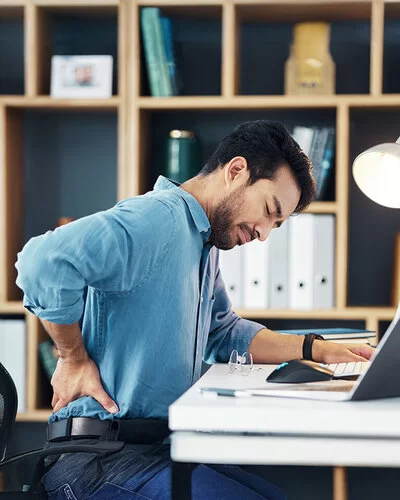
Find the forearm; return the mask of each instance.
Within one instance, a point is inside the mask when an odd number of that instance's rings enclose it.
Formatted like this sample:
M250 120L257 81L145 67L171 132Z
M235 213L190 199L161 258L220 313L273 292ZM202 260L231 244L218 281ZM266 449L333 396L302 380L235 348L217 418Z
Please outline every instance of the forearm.
M294 335L282 334L266 329L261 329L255 336L251 342L249 347L249 351L252 355L255 363L265 363L276 364L293 359L301 359L303 356L303 349L304 335ZM325 342L320 340L315 340L312 345L312 359L316 361L323 361L324 358L323 349Z
M257 333L251 342L249 347L249 351L252 355L255 363L270 363L275 364L292 359L298 359L302 358L302 348L304 339L304 335L286 335L275 332L265 328Z
M57 324L44 320L40 320L48 333L54 342L59 352L60 358L78 362L89 358L83 342L81 330L78 322L71 324Z

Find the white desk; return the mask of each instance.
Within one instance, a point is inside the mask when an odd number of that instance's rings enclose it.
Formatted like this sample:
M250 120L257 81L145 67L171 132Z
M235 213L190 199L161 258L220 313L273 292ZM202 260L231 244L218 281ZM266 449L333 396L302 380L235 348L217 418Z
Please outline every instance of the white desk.
M338 491L334 492L334 499L346 498L345 485L339 486L337 479L343 476L345 466L400 467L400 398L362 402L330 402L269 397L236 398L200 393L200 386L240 389L266 387L265 379L274 366L260 365L264 370L255 370L248 376L242 376L239 372L229 375L227 365L220 364L212 367L201 379L169 408L169 426L173 432L171 438L171 456L174 463L214 463L339 466L334 477Z

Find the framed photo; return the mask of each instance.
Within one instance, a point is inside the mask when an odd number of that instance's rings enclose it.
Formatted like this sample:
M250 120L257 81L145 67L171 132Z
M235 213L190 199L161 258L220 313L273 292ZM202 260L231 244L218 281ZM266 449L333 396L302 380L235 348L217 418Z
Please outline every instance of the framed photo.
M112 68L113 60L112 56L107 55L103 56L53 56L51 67L51 96L55 98L109 98L112 94Z

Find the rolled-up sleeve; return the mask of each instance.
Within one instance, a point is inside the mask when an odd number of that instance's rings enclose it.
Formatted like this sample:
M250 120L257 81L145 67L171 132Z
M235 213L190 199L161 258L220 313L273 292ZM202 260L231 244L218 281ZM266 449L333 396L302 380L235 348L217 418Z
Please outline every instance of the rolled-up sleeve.
M204 357L205 362L211 364L217 362L228 362L231 351L236 348L240 354L247 352L250 343L256 334L266 327L259 323L242 318L232 311L231 303L226 292L225 286L219 270L215 281L214 292L215 300L213 306L211 323L209 336Z
M154 210L144 211L139 201L131 204L122 202L112 209L86 217L29 240L19 254L16 264L18 274L16 283L24 292L23 306L42 319L61 324L71 324L80 320L83 313L85 287L90 286L106 292L123 292L131 290L140 285L158 266L165 252L165 247L174 228L174 219L169 209L159 202L155 202ZM159 245L149 245L149 241L154 241L154 234L158 235Z

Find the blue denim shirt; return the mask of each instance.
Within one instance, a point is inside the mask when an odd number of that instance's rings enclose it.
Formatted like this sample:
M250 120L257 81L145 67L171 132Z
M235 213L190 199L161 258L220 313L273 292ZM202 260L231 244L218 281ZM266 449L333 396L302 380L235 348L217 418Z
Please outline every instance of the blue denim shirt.
M167 418L169 406L199 378L203 359L209 363L227 361L232 349L245 352L254 335L265 326L239 317L232 311L218 267L218 250L207 243L210 233L209 221L202 207L194 197L167 179L160 177L151 192L119 202L115 207L80 219L30 240L19 254L16 265L18 272L17 284L24 292L24 306L40 318L60 325L81 321L84 343L89 355L97 364L104 388L120 407L116 418ZM86 416L107 419L115 418L92 397L81 397L50 417L51 421L72 416Z

